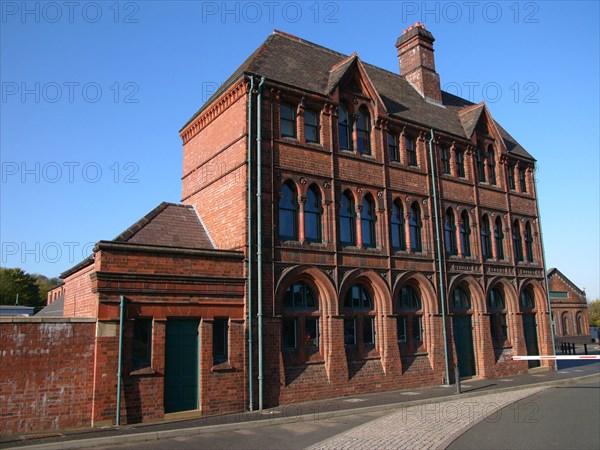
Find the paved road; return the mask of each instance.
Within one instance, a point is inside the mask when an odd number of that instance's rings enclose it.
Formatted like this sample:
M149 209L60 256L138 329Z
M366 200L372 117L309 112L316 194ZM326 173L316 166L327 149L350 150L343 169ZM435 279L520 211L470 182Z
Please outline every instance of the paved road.
M468 430L450 445L449 449L586 449L600 449L600 377L592 381L586 381L571 385L553 387L502 409L496 421L493 416Z

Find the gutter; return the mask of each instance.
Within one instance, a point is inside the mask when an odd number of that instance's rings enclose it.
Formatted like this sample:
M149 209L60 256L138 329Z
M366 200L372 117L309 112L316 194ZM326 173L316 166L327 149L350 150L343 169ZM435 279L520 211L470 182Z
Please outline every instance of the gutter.
M250 76L250 86L248 108L247 167L247 207L248 211L247 220L248 260L248 283L247 281L248 290L248 355L249 404L249 410L253 412L253 340L252 317L252 280L253 275L252 252L252 193L252 97L254 86L254 77Z

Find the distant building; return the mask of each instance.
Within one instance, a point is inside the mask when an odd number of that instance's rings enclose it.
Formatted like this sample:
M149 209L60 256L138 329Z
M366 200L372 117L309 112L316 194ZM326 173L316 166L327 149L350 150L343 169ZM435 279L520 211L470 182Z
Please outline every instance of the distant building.
M549 286L549 294L551 306L552 316L556 339L558 344L563 342L577 344L587 343L591 341L590 329L586 295L584 291L580 289L560 271L555 268L550 268L547 274Z
M19 305L0 305L0 316L32 316L34 312L34 307L25 306Z

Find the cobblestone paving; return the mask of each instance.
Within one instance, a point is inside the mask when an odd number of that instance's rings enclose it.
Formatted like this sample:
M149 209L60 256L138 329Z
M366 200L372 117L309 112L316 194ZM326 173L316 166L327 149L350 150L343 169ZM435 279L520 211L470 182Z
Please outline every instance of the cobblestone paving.
M519 400L544 390L546 387L531 388L448 401L430 404L402 407L395 412L333 437L314 445L309 449L369 449L435 449L444 447L471 425L483 420L494 422L500 420L501 408Z

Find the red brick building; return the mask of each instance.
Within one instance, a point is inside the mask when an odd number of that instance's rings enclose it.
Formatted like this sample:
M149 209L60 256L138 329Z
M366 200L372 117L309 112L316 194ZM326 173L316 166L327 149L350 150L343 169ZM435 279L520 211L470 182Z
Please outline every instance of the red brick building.
M395 74L365 63L357 54L347 56L275 30L179 132L183 141L182 205L164 203L115 239L97 243L92 256L64 274L64 315L97 318L92 409L94 425L115 421L120 298L125 297L121 413L125 421L155 420L173 411L194 410L207 414L333 397L442 384L452 378L457 361L463 376L494 377L527 372L528 362L510 360L511 355L552 354L552 340L534 178L535 159L495 121L485 103L475 104L442 91L433 56L433 35L420 24L405 31L396 43L400 72Z
M579 344L591 342L590 328L586 294L580 289L561 272L555 268L550 268L547 273L549 288L549 294L552 316L557 343L566 343Z

